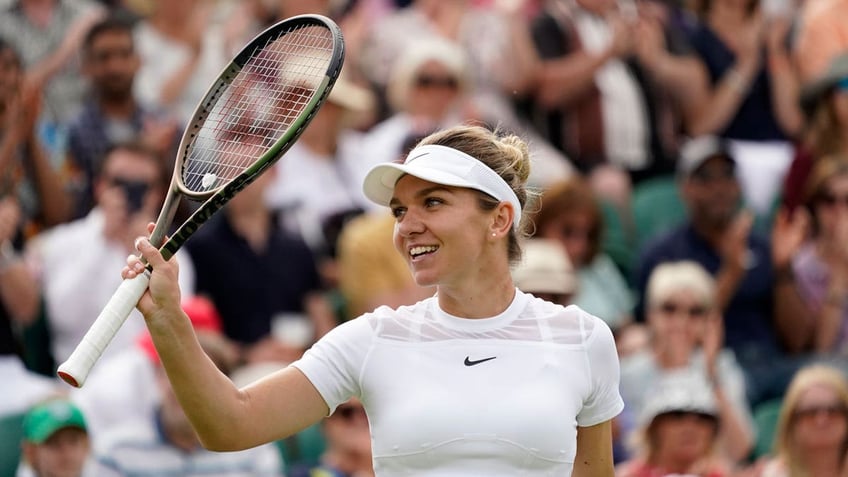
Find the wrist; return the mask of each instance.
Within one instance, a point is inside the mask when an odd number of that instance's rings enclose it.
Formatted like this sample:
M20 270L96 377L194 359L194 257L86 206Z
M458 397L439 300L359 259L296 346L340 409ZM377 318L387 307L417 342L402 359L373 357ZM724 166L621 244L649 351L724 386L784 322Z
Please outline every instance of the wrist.
M774 275L775 283L779 284L790 283L794 282L794 271L791 265L782 265L774 268Z

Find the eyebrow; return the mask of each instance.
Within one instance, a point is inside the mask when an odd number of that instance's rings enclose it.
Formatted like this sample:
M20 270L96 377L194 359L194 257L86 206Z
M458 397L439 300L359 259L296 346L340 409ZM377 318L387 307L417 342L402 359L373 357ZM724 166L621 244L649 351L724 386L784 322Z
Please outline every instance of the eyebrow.
M431 194L434 192L446 192L451 193L451 190L447 186L441 185L434 185L436 186L427 187L416 192L414 196L416 198L420 198ZM393 196L389 203L389 207L393 207L400 204L400 202L397 198Z

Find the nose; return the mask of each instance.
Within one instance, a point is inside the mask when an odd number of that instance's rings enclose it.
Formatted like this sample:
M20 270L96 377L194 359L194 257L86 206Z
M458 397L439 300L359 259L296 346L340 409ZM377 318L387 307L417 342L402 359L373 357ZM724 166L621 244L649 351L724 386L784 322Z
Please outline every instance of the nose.
M395 228L397 234L402 237L409 237L421 233L424 229L423 223L414 209L410 208L405 211L405 213L397 220Z

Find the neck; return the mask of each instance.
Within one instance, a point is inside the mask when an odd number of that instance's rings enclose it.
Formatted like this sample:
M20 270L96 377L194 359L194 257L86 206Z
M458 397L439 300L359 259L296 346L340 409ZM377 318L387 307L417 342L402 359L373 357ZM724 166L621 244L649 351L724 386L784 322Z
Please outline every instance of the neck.
M653 347L653 354L660 368L665 369L671 369L680 368L688 366L690 357L693 350L686 346L682 346L680 343L672 345L668 343L655 340Z
M840 450L836 447L832 448L808 449L805 453L804 463L808 470L811 477L821 477L838 476L842 470L843 466L843 459Z
M253 250L259 252L264 250L269 239L272 225L269 213L264 207L258 206L246 208L229 210L228 217L231 226L237 235L245 239Z
M671 474L679 474L683 475L689 473L693 463L685 459L680 459L663 451L659 450L649 461L649 464L653 467L660 469L664 472Z
M135 111L136 107L136 103L132 96L129 96L125 98L116 99L99 97L98 101L98 105L105 116L113 118L130 118Z
M719 247L722 238L725 234L727 227L726 225L719 225L711 223L706 223L702 221L693 220L691 223L696 233L712 247L716 249Z
M708 14L708 18L711 26L716 29L726 30L728 26L737 25L744 22L747 16L746 9L744 5L738 2L729 2L717 1L713 3Z
M466 277L461 279L463 286L439 285L438 290L439 306L446 312L457 317L470 318L487 318L495 316L506 310L513 301L515 294L515 287L510 274L508 263L504 260L503 266L496 270L485 269L485 274L473 278Z

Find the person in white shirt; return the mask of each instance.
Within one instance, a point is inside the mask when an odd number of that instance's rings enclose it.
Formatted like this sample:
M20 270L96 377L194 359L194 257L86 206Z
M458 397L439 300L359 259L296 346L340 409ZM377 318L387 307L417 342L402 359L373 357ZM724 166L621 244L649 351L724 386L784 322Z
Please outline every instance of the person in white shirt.
M520 219L532 195L525 187L530 163L527 145L518 137L464 124L429 135L412 150L403 164L384 163L369 170L363 189L370 200L390 207L395 218L394 245L405 258L418 285L435 287L436 295L410 306L382 307L340 325L319 340L299 361L239 390L204 355L180 306L177 268L142 237L136 244L153 269L149 289L138 303L177 396L205 447L221 451L244 449L287 436L319 421L353 396L364 404L370 427L375 475L567 475L607 477L613 475L611 421L624 407L618 391L619 366L611 331L603 321L576 307L562 307L517 290L509 269L521 256L519 241L527 224ZM142 262L130 257L121 275L132 278L143 270Z

